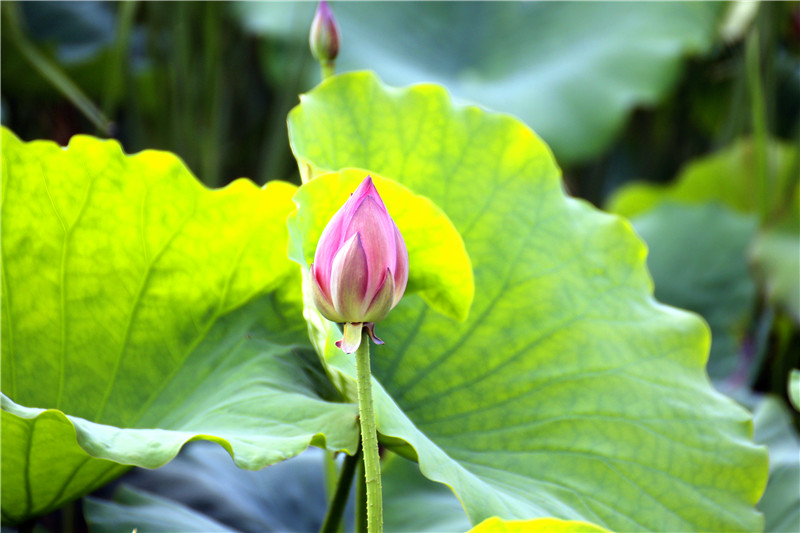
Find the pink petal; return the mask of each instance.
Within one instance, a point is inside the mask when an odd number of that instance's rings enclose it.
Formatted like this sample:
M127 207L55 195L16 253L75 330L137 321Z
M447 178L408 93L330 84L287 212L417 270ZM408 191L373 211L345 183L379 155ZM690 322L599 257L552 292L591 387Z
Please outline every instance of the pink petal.
M407 249L403 238L397 226L393 222L394 227L396 250L396 265L394 271L394 295L392 307L396 305L403 295L407 285L409 268L409 261Z
M372 178L368 175L362 182L353 194L354 199L359 202L368 197L374 199L385 211L386 209L384 203L373 182Z
M333 262L330 281L332 301L338 313L342 317L344 322L362 322L362 309L367 292L368 274L368 264L367 259L360 235L356 234L349 239L336 255Z
M384 290L386 269L392 273L392 295L390 309L395 306L405 291L408 277L408 253L402 236L388 212L370 176L367 176L346 202L334 215L324 229L316 250L312 271L319 294L314 297L319 301L317 306L325 316L334 316L345 321L362 321L365 313L369 312L372 318L383 314L383 295L378 294ZM333 307L333 313L328 305L328 301Z
M355 212L366 197L376 197L381 207L383 204L372 182L371 177L367 176L356 190L331 218L325 227L319 239L315 253L314 262L317 266L320 285L326 293L330 295L330 287L329 282L334 257L344 243L355 232L345 235L347 226L348 228Z
M336 322L343 322L344 320L336 310L329 296L325 293L320 284L317 276L315 272L314 264L312 264L312 292L314 304L320 313L328 320Z
M383 206L370 196L366 196L355 212L346 230L345 237L349 239L351 235L360 234L362 243L366 254L369 276L366 294L371 298L376 292L381 281L386 268L394 269L396 265L396 247L394 241L394 224Z
M393 306L394 286L394 277L390 269L386 268L384 272L383 280L374 297L365 311L363 321L368 322L377 322L382 320L386 317Z
M343 240L345 227L344 223L347 213L346 204L336 212L325 227L317 245L313 264L316 265L318 280L322 289L326 294L330 294L330 287L329 283L333 259L340 247Z

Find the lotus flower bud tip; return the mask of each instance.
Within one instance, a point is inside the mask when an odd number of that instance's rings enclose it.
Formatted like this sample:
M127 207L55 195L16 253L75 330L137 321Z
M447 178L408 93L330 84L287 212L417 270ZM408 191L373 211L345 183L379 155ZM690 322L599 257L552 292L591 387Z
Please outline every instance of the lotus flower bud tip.
M337 24L330 8L325 0L321 0L318 5L311 27L309 37L309 43L312 54L319 62L331 62L335 60L338 54L339 46L339 34Z

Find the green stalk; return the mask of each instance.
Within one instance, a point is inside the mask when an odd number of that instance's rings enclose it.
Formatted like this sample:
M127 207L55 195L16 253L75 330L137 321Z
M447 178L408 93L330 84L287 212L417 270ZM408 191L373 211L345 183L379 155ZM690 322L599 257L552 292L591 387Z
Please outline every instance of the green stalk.
M334 452L325 451L324 458L324 472L327 501L329 506L333 499L336 489L339 473L335 459Z
M296 103L298 92L306 92L310 87L305 86L303 82L306 70L311 59L306 43L295 43L288 46L286 53L288 57L282 69L282 82L278 84L270 84L276 95L270 113L273 118L269 120L264 134L260 152L261 158L259 165L259 183L265 183L270 180L279 179L287 179L292 171L287 162L294 165L286 131L286 116ZM262 64L270 60L266 55L266 43L260 43L258 48L259 60ZM291 25L295 24L296 18L292 18ZM297 16L296 10L293 17Z
M758 30L753 30L747 38L746 49L746 70L750 97L752 124L756 157L756 177L758 181L759 215L762 223L767 219L770 210L771 190L771 177L767 167L767 133L766 116L760 70L760 58L759 35Z
M2 13L11 40L17 47L22 55L42 77L50 83L82 113L103 135L110 135L111 122L94 103L69 77L60 67L51 61L37 49L25 35L23 31L16 2L2 2Z
M130 37L135 18L138 2L132 0L118 4L118 9L116 27L116 35L112 49L112 54L106 72L106 89L102 109L106 116L113 116L121 94L126 70Z
M377 437L377 433L372 395L369 350L370 339L364 327L360 346L356 353L358 399L364 461L364 468L366 488L367 512L367 527L369 533L381 533L383 525L380 462Z
M361 459L361 449L355 455L346 457L337 483L336 488L323 524L320 533L336 533L340 528L341 519L345 508L356 469Z
M335 61L320 61L321 72L321 76L323 81L328 78L333 76L335 73Z
M191 29L197 19L196 15L199 5L187 2L178 2L173 15L172 9L168 9L168 16L175 16L170 22L175 42L173 51L174 65L172 80L172 104L176 111L172 142L177 152L195 172L201 169L199 153L194 135L197 131L196 116L200 102L196 99L203 80L197 75L199 70L192 67L192 53L194 45ZM207 177L199 173L199 178L206 184Z
M222 42L223 28L221 23L223 19L222 4L214 2L208 2L202 6L206 8L202 14L204 29L204 42L205 48L203 56L205 63L204 68L203 97L206 101L201 108L207 113L202 125L198 143L201 174L205 183L211 187L219 187L222 183L220 168L221 164L222 124L222 100L224 87L225 71L223 63L223 47Z

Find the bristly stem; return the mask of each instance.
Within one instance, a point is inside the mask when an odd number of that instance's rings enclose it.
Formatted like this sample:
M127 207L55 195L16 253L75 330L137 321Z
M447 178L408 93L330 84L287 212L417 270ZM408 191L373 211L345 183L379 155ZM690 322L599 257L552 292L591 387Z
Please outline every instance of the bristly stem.
M335 533L340 530L341 519L347 502L355 472L361 458L361 449L359 448L355 455L346 457L342 466L334 494L326 516L319 533Z
M358 399L364 461L364 469L367 498L367 525L369 533L381 533L383 525L381 477L376 425L373 405L369 351L370 339L365 327L362 331L362 340L356 354Z

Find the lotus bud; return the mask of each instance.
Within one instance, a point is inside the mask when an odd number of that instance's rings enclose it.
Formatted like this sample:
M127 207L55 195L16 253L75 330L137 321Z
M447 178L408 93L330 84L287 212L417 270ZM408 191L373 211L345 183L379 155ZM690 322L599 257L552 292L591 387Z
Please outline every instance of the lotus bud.
M312 54L317 60L324 64L333 62L337 58L339 47L339 37L338 30L335 19L330 8L325 0L321 0L318 5L311 27L309 38L309 43Z
M344 324L344 338L336 344L346 353L354 353L360 344L362 327L366 327L371 339L378 344L384 343L374 335L374 323L383 320L404 294L408 278L408 253L403 239L373 183L368 175L346 202L327 224L318 243L311 269L314 303L325 319Z

